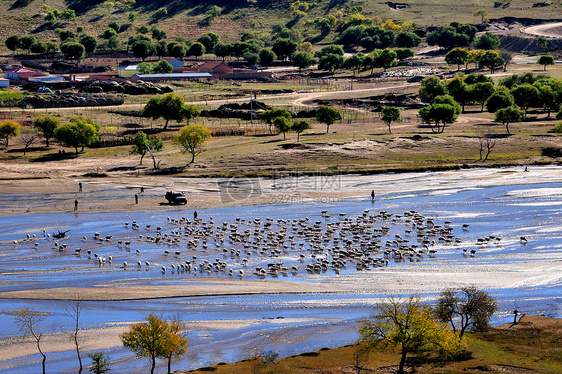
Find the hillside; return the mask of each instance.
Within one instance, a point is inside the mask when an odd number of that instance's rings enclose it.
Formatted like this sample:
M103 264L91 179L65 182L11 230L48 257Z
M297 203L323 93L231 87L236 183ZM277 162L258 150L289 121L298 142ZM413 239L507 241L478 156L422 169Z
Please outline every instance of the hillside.
M99 36L113 20L121 26L122 31L119 37L122 43L141 25L155 26L167 32L169 41L177 37L196 38L203 33L211 31L218 33L225 42L235 41L245 31L249 30L261 36L270 34L271 25L281 23L290 28L299 30L305 38L314 42L331 41L330 35L318 38L317 31L306 27L306 22L332 14L340 18L358 11L369 17L377 16L384 20L389 19L401 22L409 20L423 26L435 26L455 21L478 24L481 18L472 16L477 9L487 10L489 19L512 17L522 19L524 23L557 18L561 15L561 5L548 1L534 3L523 0L481 1L454 3L444 0L405 0L399 3L370 0L359 1L323 0L307 3L309 8L298 16L291 8L292 0L258 0L254 3L247 0L186 1L146 0L105 2L101 0L52 0L48 4L52 10L73 9L77 18L68 21L58 19L51 24L44 20L47 11L45 2L38 0L0 0L0 40L4 40L11 34L22 36L28 34L35 35L38 39L58 41L55 28L74 30L81 25L86 33ZM205 14L213 4L221 8L221 14L210 20ZM131 11L137 12L137 18L132 24L127 17ZM166 7L167 14L158 16L158 9ZM7 52L6 48L2 42L1 50Z

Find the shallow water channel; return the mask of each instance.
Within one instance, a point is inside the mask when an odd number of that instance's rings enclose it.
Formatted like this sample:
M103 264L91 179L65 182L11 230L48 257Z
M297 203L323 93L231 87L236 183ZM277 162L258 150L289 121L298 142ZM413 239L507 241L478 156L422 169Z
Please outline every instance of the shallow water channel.
M198 210L199 222L193 223L193 210L181 212L39 214L0 216L0 292L65 287L100 287L121 283L152 285L197 284L198 280L214 279L239 280L242 269L243 279L266 282L271 280L325 285L326 292L277 293L184 297L122 301L83 301L81 329L123 326L143 320L151 312L168 319L179 319L184 323L190 343L187 356L173 364L173 369L183 370L251 357L271 349L283 356L356 342L358 322L370 314L374 305L389 296L406 297L416 293L425 302L432 302L443 288L472 284L485 289L498 300L499 310L492 322L496 324L512 321L514 308L522 312L562 318L562 167L536 167L525 173L521 168L396 175L342 177L337 188L352 189L367 186L376 190L376 199L373 203L369 196L344 199L297 201L266 205ZM19 333L9 313L23 306L48 314L40 328L45 335L71 330L72 321L67 315L68 301L1 299L0 306L4 325L0 333L0 347L17 344ZM375 261L359 269L356 259L346 260L344 266L307 270L307 266L334 259L334 246L347 250L362 249L361 241L353 236L351 228L355 224L363 225L363 236L378 244L367 252ZM148 359L136 359L130 351L116 345L102 350L112 358L112 373L145 372ZM450 227L454 239L447 241L439 234L429 238L431 253L423 245L412 226L412 212L431 219L438 228ZM7 373L40 372L40 355L4 359L0 353L0 371ZM73 351L47 353L47 370L53 372L76 372L77 362ZM328 240L317 245L305 234L316 231L327 237L328 229L337 232ZM415 256L385 255L401 245L414 246ZM154 242L159 226L162 238L178 236L178 243ZM57 240L43 236L49 234L69 230L67 238ZM258 268L267 269L273 263L287 269L261 274ZM267 236L285 235L279 244L266 243ZM349 291L329 293L330 287L345 285ZM174 268L187 261L194 267L188 270ZM214 263L224 264L222 270L207 266ZM238 232L243 239L235 240L231 235ZM166 372L163 360L158 370ZM107 259L99 265L98 257Z

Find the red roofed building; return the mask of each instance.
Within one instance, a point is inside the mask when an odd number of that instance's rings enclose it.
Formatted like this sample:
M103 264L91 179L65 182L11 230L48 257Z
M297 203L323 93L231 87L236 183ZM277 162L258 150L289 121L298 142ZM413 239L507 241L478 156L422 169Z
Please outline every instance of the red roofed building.
M34 70L28 69L21 67L17 67L19 68L15 68L5 71L4 73L4 77L8 79L15 80L19 79L22 75L26 74L26 76L33 76L29 74L44 75L45 75Z
M223 62L216 62L210 61L212 62L206 62L196 67L196 71L199 73L210 73L214 75L217 74L232 74L233 70L233 68Z

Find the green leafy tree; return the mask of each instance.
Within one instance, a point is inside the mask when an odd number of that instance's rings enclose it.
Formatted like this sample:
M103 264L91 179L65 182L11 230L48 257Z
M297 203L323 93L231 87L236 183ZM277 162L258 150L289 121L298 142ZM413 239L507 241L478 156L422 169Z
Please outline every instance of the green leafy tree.
M465 48L455 48L448 52L445 56L445 60L448 65L457 65L457 71L460 70L460 66L466 64L468 60L469 56L469 51Z
M505 50L501 50L499 53L503 61L503 66L504 72L507 71L507 65L512 61L513 57L513 55L509 52Z
M88 353L88 357L92 359L92 365L90 369L90 371L94 373L95 374L103 374L107 372L111 369L109 362L109 358L104 355L103 352L96 352L92 353Z
M435 314L440 321L450 324L452 330L456 333L458 323L459 335L461 338L465 331L486 331L489 325L489 321L497 309L497 305L494 299L486 292L478 289L474 286L467 286L457 290L449 288L442 292L435 307ZM459 323L456 320L460 319Z
M60 48L62 53L64 54L66 58L73 59L80 59L84 57L85 55L86 50L84 46L80 43L76 42L66 42L68 43L61 44Z
M61 122L59 118L49 115L41 117L38 117L34 119L32 124L34 128L36 128L42 135L45 139L46 147L49 147L49 140L53 138L56 129L60 126Z
M179 323L171 323L168 328L169 333L165 335L161 357L168 359L167 373L171 374L171 363L173 359L178 359L182 357L187 351L188 340L180 334L181 329Z
M502 67L504 66L504 62L503 60L497 51L487 51L482 55L481 55L478 61L478 62L482 67L489 68L491 73L493 74L494 73L496 68Z
M415 56L415 54L413 50L409 48L397 48L396 50L395 48L396 58L402 63L403 63L405 59L411 58Z
M30 50L33 53L41 54L46 52L47 48L46 44L44 42L38 41L31 45Z
M198 42L194 42L188 49L186 55L189 56L195 56L196 59L201 56L206 52L205 47L204 45Z
M381 114L381 120L387 124L389 130L389 134L391 134L391 123L393 122L397 122L401 121L401 118L400 109L396 107L386 107L382 109Z
M185 43L179 42L172 42L167 44L167 48L169 55L179 59L184 59L182 58L186 56L188 47Z
M542 84L543 82L535 82L534 85L539 91L540 96L539 99L539 103L542 103L542 107L547 111L547 116L550 117L552 111L557 111L562 100L562 80L552 80L547 84Z
M45 320L44 315L37 312L33 311L26 307L22 307L22 308L15 312L13 314L16 324L19 328L23 336L24 340L31 336L35 340L36 346L38 350L42 357L42 373L45 374L46 372L46 356L41 347L41 342L43 334L37 331L38 325Z
M450 357L458 356L465 349L465 342L457 336L443 324L436 321L430 308L421 306L419 298L411 296L408 300L397 300L393 298L378 307L375 314L371 317L362 321L359 331L362 340L367 342L368 347L375 347L379 346L388 347L399 347L401 351L398 373L403 374L407 355L429 349L438 351L443 354Z
M205 13L205 18L207 22L211 22L222 14L222 8L216 5L211 5Z
M538 106L538 102L540 98L540 93L536 86L526 83L514 87L510 92L514 98L515 104L519 106L525 113L525 118L529 107Z
M207 141L211 139L211 131L207 127L197 124L184 126L173 138L173 142L181 147L183 153L189 153L192 157L188 165L194 162L195 156L203 152L204 150L203 144Z
M292 118L291 114L288 110L280 108L275 108L277 109L272 109L264 111L263 112L259 114L259 118L267 123L268 122L270 134L272 131L272 127L274 123L274 120L279 117L283 117L287 119L289 122Z
M500 44L500 40L498 36L489 32L485 32L483 35L476 39L474 43L474 47L478 49L487 50L494 50L498 48Z
M173 335L179 335L179 329L172 326L166 322L161 320L154 314L150 314L147 318L147 323L141 323L130 326L129 331L124 333L119 336L124 346L130 349L139 357L148 357L151 361L151 374L153 374L156 362L156 358L168 358L169 353L175 348L175 352L179 352L178 345L186 347L188 343L187 339L183 338L178 341L174 339Z
M201 113L197 106L193 105L185 105L182 109L182 113L183 119L187 121L187 124L189 124L190 120L199 116Z
M173 71L173 66L168 62L164 60L162 60L155 64L154 65L152 69L153 73L158 74L163 74L172 73Z
M153 43L147 40L140 40L136 42L131 46L131 47L133 54L136 58L141 58L142 62L143 61L148 57L153 56L156 54L156 48Z
M226 57L231 56L232 52L232 45L230 44L218 42L214 47L214 54L218 57L222 57L222 61L224 62Z
M98 45L96 38L90 35L86 34L82 34L79 39L80 44L84 45L85 51L88 55L89 54L95 51Z
M108 50L113 51L118 50L120 47L121 43L118 36L114 36L110 38L109 38L105 44L105 48Z
M23 50L25 51L29 51L32 45L36 42L36 38L32 35L26 35L21 37L20 36L19 41L18 48Z
M546 71L547 64L548 65L555 65L555 60L553 56L549 55L543 55L542 57L541 55L537 61L537 63L544 66L543 70Z
M166 121L163 130L167 129L170 120L174 120L179 123L183 120L184 98L180 95L172 92L167 94L151 97L144 108L142 113L144 117L149 117L153 119L163 118Z
M20 40L19 36L15 35L12 35L8 37L5 42L6 47L13 52L14 52L18 49L20 44L19 40Z
M465 83L464 76L458 75L452 79L448 81L446 85L448 93L453 97L456 102L460 104L462 108L463 113L466 105L472 102L472 97L471 86Z
M378 67L382 67L385 72L388 68L389 68L396 65L396 63L397 53L394 51L388 48L387 48L378 52L378 53L375 58L375 63Z
M291 130L291 125L290 120L285 117L279 116L281 117L276 117L273 121L273 125L277 130L278 132L283 133L284 139L282 140L286 140L286 133Z
M54 132L55 139L66 146L75 148L76 155L78 152L78 148L81 148L81 152L83 152L85 146L88 146L99 139L99 126L90 118L86 118L79 116L70 119L70 121L57 128Z
M167 16L168 12L167 8L165 7L161 7L157 9L157 11L153 14L153 18L157 20L157 19L161 19Z
M283 38L279 38L275 40L275 41L272 47L272 51L277 55L279 59L284 60L288 58L297 50L298 44L293 41L289 39Z
M333 54L327 54L320 57L318 65L318 69L331 72L332 76L336 70L342 67L345 60L344 59L343 55Z
M446 94L446 87L439 77L435 76L432 76L425 78L421 81L419 90L419 94L420 98L431 103L437 95L438 96Z
M453 106L455 110L455 112L458 116L462 111L462 109L460 105L453 97L453 96L446 94L448 95L443 95L437 96L434 100L434 104L447 104Z
M544 51L546 51L548 48L548 42L547 38L543 36L539 36L537 39L537 43L538 47Z
M209 32L200 36L197 40L197 41L201 43L205 46L206 50L206 51L210 53L214 51L215 46L219 43L220 43L220 36L217 34L213 32Z
M308 68L313 65L315 61L313 55L313 54L306 52L301 52L297 51L296 53L295 51L291 57L294 66L298 67L300 72L304 69Z
M512 95L507 91L502 90L498 90L491 95L486 102L487 111L491 113L496 113L498 110L510 107L515 105L514 99Z
M258 53L260 64L264 66L268 66L270 65L277 59L277 55L272 50L267 48L263 48Z
M396 35L395 41L394 41L396 46L400 48L413 48L418 46L420 45L423 39L414 33L408 32L401 32Z
M329 131L329 127L334 123L342 117L339 110L335 108L326 106L320 106L316 111L315 118L317 121L326 124L327 127L326 132L327 134Z
M424 107L419 110L419 114L422 120L426 123L430 125L432 132L443 133L446 126L448 124L454 123L458 117L458 114L455 106L448 104L433 104L429 106Z
M144 156L148 153L150 154L153 160L154 167L156 170L157 166L155 159L154 153L162 150L164 146L163 140L159 137L148 139L147 135L142 131L138 131L135 135L133 139L133 147L130 154L137 154L141 155L139 165L142 165Z
M10 138L14 138L18 136L21 132L21 125L17 122L10 120L6 120L1 122L0 123L0 139L4 139L6 148L8 147Z
M487 82L481 82L474 84L471 88L473 99L476 102L481 104L481 111L484 112L484 105L490 96L495 92L495 88L493 83Z
M101 35L102 38L104 39L108 39L114 36L118 36L119 34L115 29L111 28L107 28Z
M154 25L151 29L152 36L153 40L162 40L167 38L167 34L166 31L159 29L155 26Z
M295 131L297 134L297 142L300 142L300 134L307 130L312 128L311 124L308 121L304 120L299 120L301 121L296 121L291 127L292 131Z
M364 66L364 62L365 56L363 53L359 52L344 60L343 65L344 68L352 71L354 76L355 76L358 71Z
M243 56L244 60L251 66L255 66L258 63L259 59L259 55L255 53L249 52L245 52Z
M318 51L316 53L316 57L321 58L325 56L330 54L334 54L339 55L343 57L344 56L344 52L343 48L339 45L333 45L333 44L324 47Z
M506 130L508 134L510 133L509 124L515 122L521 122L524 117L524 112L520 110L514 106L509 107L500 109L495 113L495 121L501 123L506 126Z

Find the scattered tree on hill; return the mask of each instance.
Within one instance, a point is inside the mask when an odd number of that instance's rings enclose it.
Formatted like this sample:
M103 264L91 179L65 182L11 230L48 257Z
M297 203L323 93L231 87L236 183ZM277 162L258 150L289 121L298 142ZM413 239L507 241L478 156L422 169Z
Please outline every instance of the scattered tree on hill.
M458 290L452 289L447 289L442 292L435 308L436 317L443 322L449 323L456 334L457 329L457 325L456 321L460 318L459 336L462 337L465 331L486 331L489 325L489 321L497 309L496 301L486 292L478 289L474 286L467 286Z
M34 53L39 54L45 53L47 50L46 44L44 42L38 41L33 44L32 44L30 48L30 52Z
M92 36L87 34L81 34L79 40L80 44L84 45L85 51L88 55L89 54L95 51L97 47L98 43L95 37Z
M281 116L280 117L276 117L273 121L273 125L277 130L278 132L283 133L284 139L282 140L286 140L286 132L290 131L291 129L291 125L290 120L285 117Z
M548 42L547 38L543 36L539 36L537 39L537 46L544 51L546 51L548 48Z
M188 340L182 337L182 339L175 339L173 335L179 335L179 328L172 326L166 322L161 320L155 314L150 314L147 318L147 323L141 323L130 326L129 331L124 333L119 336L124 346L130 349L139 357L148 357L151 361L151 374L153 374L156 362L156 358L168 358L168 354L175 348L178 353L180 347L184 348L188 345Z
M88 357L92 359L92 366L89 370L95 374L103 374L107 372L111 369L109 362L109 358L104 355L103 352L97 352L93 353L87 353Z
M188 49L186 55L189 56L195 56L197 62L197 58L201 56L206 53L206 49L205 49L204 45L198 42L194 42Z
M543 70L546 71L547 64L548 65L555 65L555 60L553 56L549 55L543 55L542 57L541 55L537 61L537 63L544 66Z
M101 35L102 38L104 39L108 39L114 36L118 36L119 34L115 29L111 28L107 28Z
M139 165L142 165L143 159L147 152L152 156L154 169L157 169L157 166L155 158L154 153L162 150L164 146L163 140L159 137L148 139L146 134L142 131L138 131L135 135L133 139L133 147L130 153L133 154L137 154L141 155Z
M316 57L320 58L330 54L334 54L339 55L343 57L344 56L344 52L343 48L339 45L333 45L333 44L324 47L318 51L316 53Z
M465 347L464 341L444 325L434 320L432 310L428 307L423 307L420 303L419 298L411 296L408 300L397 300L393 298L387 302L383 302L376 310L376 314L371 317L362 321L359 331L363 341L366 341L369 347L383 346L400 347L401 351L398 373L404 373L404 366L408 354L426 349L436 350L445 356L452 357L458 356Z
M524 113L520 110L513 106L508 107L500 109L495 113L495 121L501 123L506 126L506 130L508 134L510 133L509 124L515 122L521 122L524 117Z
M55 130L57 129L61 122L59 118L49 115L42 117L38 117L33 120L33 127L39 130L45 139L46 146L49 147L49 139L53 138Z
M394 122L400 122L401 120L400 109L396 107L386 107L382 109L381 116L381 120L387 124L389 130L389 134L391 134L391 123Z
M62 53L64 54L66 58L71 59L80 59L84 57L85 55L85 48L81 43L73 42L66 42L68 43L61 44L60 48Z
M352 71L354 76L355 76L358 71L363 67L363 64L365 56L363 53L359 52L344 60L343 65L344 68Z
M485 9L477 9L479 10L475 11L473 15L476 17L480 17L481 19L481 24L483 24L485 19L489 14Z
M469 58L469 51L465 48L455 48L448 52L445 56L445 60L448 65L452 65L456 64L457 66L457 71L460 70L460 66L466 64Z
M396 64L397 53L389 48L388 48L381 50L376 54L375 59L375 63L378 67L382 67L385 72L388 68L395 66Z
M17 137L21 132L21 125L17 122L10 120L7 120L0 122L0 139L4 139L6 149L9 144L9 139Z
M183 153L188 153L192 155L191 161L186 166L194 162L195 156L203 152L204 150L203 143L211 139L211 131L207 127L197 124L189 125L182 127L178 133L172 138L173 142L181 147Z
M509 52L505 50L501 50L499 54L500 54L500 56L503 60L503 64L504 72L507 71L507 66L511 61L513 59L513 55Z
M20 38L16 35L12 35L8 37L5 42L6 47L13 52L15 52L19 47L19 40Z
M325 106L320 106L316 111L315 117L317 121L323 123L327 125L326 133L328 133L330 125L331 125L341 118L340 112L336 108Z
M421 81L419 91L418 91L420 98L428 102L432 102L436 96L444 95L446 92L446 87L439 77L435 76L431 76L425 78Z
M304 120L299 120L301 121L296 121L291 127L291 129L297 133L297 142L300 142L300 134L307 130L312 128L310 123L308 121Z
M207 22L211 22L222 14L222 8L216 5L211 5L205 13L205 19Z
M495 50L499 47L500 43L500 40L498 36L489 32L485 32L483 35L476 39L475 43L474 41L474 46L479 49L486 50Z
M25 51L29 51L32 45L36 42L36 38L32 35L26 35L21 37L20 36L19 41L18 48L23 50Z
M31 336L35 340L36 346L38 350L42 357L42 373L45 374L46 370L45 371L46 356L42 349L40 344L43 334L37 331L38 326L45 318L43 314L33 311L26 307L22 307L22 308L15 312L14 313L15 322L23 336L24 340Z
M70 119L70 121L57 128L54 132L55 139L66 146L75 148L76 155L78 152L78 148L81 148L81 152L83 152L85 146L88 146L99 139L99 126L90 118L86 118L79 116Z
M145 117L149 117L153 119L163 118L166 121L163 129L166 130L170 120L174 120L179 123L185 118L183 116L184 100L183 96L172 92L162 95L151 97L143 109L142 114Z
M451 49L455 47L459 47L468 46L470 43L470 36L461 32L459 33L454 27L450 26L439 26L435 31L431 32L427 35L426 40L429 45L436 45L442 48L447 50Z

